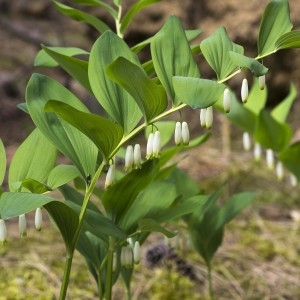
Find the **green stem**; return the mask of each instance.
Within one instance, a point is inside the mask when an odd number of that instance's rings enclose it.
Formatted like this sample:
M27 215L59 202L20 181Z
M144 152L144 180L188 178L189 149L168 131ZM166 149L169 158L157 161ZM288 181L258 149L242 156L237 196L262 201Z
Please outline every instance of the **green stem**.
M120 4L118 7L118 14L117 18L115 22L116 26L116 31L118 36L123 39L123 33L121 31L121 23L122 11L122 7Z
M211 264L208 264L208 278L209 292L210 300L214 300L213 284L212 283L212 271Z
M102 290L101 274L101 272L98 272L98 284L97 282L98 286L98 296L99 300L102 300L103 299Z
M84 217L90 197L93 191L97 181L105 164L105 161L103 161L97 170L93 177L89 186L87 186L86 191L81 208L81 210L79 216L79 223L73 238L72 244L67 252L65 265L61 288L60 293L59 300L63 300L66 298L67 290L69 282L71 268L72 266L72 262L74 254L78 240L83 224Z
M106 300L111 300L112 298L112 284L113 266L113 260L115 244L115 238L111 237L109 237L109 246L107 258L106 280L105 284L105 288Z

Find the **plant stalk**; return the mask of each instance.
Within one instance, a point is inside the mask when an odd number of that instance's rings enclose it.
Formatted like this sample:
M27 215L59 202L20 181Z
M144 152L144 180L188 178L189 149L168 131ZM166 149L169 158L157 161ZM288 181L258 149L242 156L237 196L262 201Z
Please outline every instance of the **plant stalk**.
M111 300L112 298L112 286L113 264L113 260L115 244L115 238L113 237L109 237L109 246L107 258L106 278L105 287L106 300Z
M210 300L214 300L213 284L212 283L212 268L210 262L207 267L208 267L208 279L207 277L208 281L209 293Z
M71 256L67 255L64 267L64 271L63 275L62 284L61 286L59 300L64 300L66 297L69 280L71 268L72 266L73 255L74 251L73 252Z

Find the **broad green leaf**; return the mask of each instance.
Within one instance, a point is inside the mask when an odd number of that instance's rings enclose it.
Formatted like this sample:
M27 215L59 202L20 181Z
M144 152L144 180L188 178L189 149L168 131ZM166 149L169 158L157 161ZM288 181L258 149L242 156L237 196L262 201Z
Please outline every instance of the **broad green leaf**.
M284 34L277 39L275 44L276 50L277 51L283 49L300 48L300 30L293 30L295 31L288 32Z
M271 149L275 151L280 151L288 145L290 141L292 133L290 127L286 124L280 123L272 117L268 111L263 110L259 115L256 124L254 133L254 137L256 141L260 143L263 147Z
M79 4L89 6L98 6L103 8L113 16L115 20L117 18L118 12L112 7L108 4L102 1L96 0L73 0L73 2Z
M138 221L138 225L140 232L159 232L165 235L166 237L171 238L175 236L176 236L177 233L172 232L168 230L159 224L159 223L152 219L143 219Z
M162 1L160 0L140 0L130 7L130 8L126 13L124 17L122 18L121 25L120 29L121 33L124 33L126 29L133 20L136 14L144 8L150 5Z
M4 145L0 137L0 187L3 182L5 176L6 170L6 154Z
M260 25L258 40L257 44L259 57L267 56L269 54L277 50L276 42L281 36L290 31L291 31L293 26L290 19L290 12L288 0L272 0L267 6L262 17Z
M167 107L167 97L163 87L154 83L147 75L144 71L142 67L135 64L122 57L120 57L114 62L106 68L106 74L114 81L127 91L135 100L143 114L147 122L148 122L155 117L164 111ZM131 117L128 115L129 119Z
M225 85L212 80L197 78L176 76L173 79L173 83L176 96L177 99L193 108L193 109L206 108L213 105L220 97L223 93L226 87Z
M266 86L262 91L260 88L258 79L256 78L253 82L248 98L246 103L243 104L244 107L248 109L256 115L256 116L259 115L260 111L265 107L267 99L267 90Z
M123 129L117 124L109 120L98 115L93 114L80 111L76 109L69 105L59 101L51 100L45 106L45 111L55 113L64 120L79 130L94 142L97 147L107 161L110 157L111 153L115 150L122 138L123 134Z
M173 76L180 76L200 78L200 73L198 67L195 61L183 27L180 20L174 16L170 16L162 28L153 38L151 42L151 53L154 67L158 77L163 86L172 100L174 105L177 106L180 102L180 100L176 99L173 84Z
M300 180L300 141L298 141L294 143L285 148L283 151L279 153L279 158L287 169L291 172Z
M281 123L283 123L285 122L288 115L295 100L296 100L297 94L296 88L294 84L292 82L291 84L289 93L286 98L277 105L271 112L272 117L276 120Z
M140 64L137 57L130 49L124 41L114 33L110 31L107 31L95 42L91 50L89 62L89 68L88 72L90 84L94 94L97 99L112 119L124 128L124 135L128 134L137 124L140 120L142 115L140 110L137 104L132 97L122 88L108 77L105 72L106 67L115 61L119 57L121 56L136 64Z
M10 166L8 179L10 191L16 191L15 184L21 182L26 179L33 179L40 182L46 182L46 180L55 163L57 154L56 149L42 134L38 129L35 129L26 139L19 147L16 151L11 162Z
M26 179L21 182L21 187L25 188L26 189L32 193L37 194L43 194L52 191L52 189L45 184L42 183L36 180L29 178L30 179ZM14 183L13 186L15 186Z
M229 51L229 55L233 63L236 66L240 68L247 68L252 72L254 76L258 77L266 74L268 70L268 68L267 68L256 60L256 59L248 57L238 53L231 51Z
M53 50L43 46L43 50L59 64L70 76L76 80L88 91L92 94L92 92L89 81L88 76L88 62L77 58L67 56L63 54L53 51Z
M31 117L35 124L41 131L56 147L59 151L72 160L72 161L85 179L88 174L93 175L96 167L98 152L97 148L92 141L82 133L69 124L58 118L56 114L52 113L48 113L44 111L44 107L47 102L54 99L70 105L77 109L85 112L89 112L83 103L68 90L56 81L43 75L37 74L33 74L28 84L26 92L26 101Z
M221 26L216 30L208 37L201 42L200 47L202 53L209 64L215 72L219 81L225 79L232 72L236 69L236 65L231 59L230 54L230 50L239 54L243 54L244 50L242 46L236 44L231 41L227 34L225 27Z
M132 227L140 220L146 218L150 218L155 220L156 215L165 210L169 208L172 204L177 196L175 186L169 182L163 181L156 181L152 184L151 184L138 194L138 196L133 200L131 205L128 209L126 213L123 217L121 221L120 226L124 231L130 230L137 230Z
M77 177L81 175L80 174L78 170L75 166L71 165L59 165L52 169L48 177L47 184L47 185L53 189L65 184Z
M44 49L43 49L38 52L38 53L35 58L34 62L34 66L37 67L54 67L59 65L56 60L55 60L50 56L46 53ZM47 47L47 49L53 51L53 52L61 54L65 56L70 57L78 55L89 55L89 52L86 51L80 48L74 47Z
M75 9L71 7L58 2L54 0L53 0L54 6L55 4L56 9L66 16L74 20L86 23L90 25L95 28L95 29L101 33L104 33L105 31L110 29L110 27L102 21L96 17L90 14L84 12L80 10Z

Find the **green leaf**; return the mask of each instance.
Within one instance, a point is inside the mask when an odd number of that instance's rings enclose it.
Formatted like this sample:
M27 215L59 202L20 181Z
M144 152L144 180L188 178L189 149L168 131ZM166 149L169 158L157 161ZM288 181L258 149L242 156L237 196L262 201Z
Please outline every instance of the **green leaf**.
M256 60L256 59L248 57L238 53L231 51L229 51L229 55L232 61L237 67L242 68L247 68L252 72L254 76L258 77L266 74L268 70L268 68L267 68Z
M256 124L254 133L254 137L256 141L266 148L271 149L275 151L280 151L288 145L290 141L292 133L290 127L286 124L280 123L272 117L268 111L263 111L259 115Z
M0 187L3 182L5 176L6 170L6 154L4 145L0 137Z
M79 4L89 6L98 6L103 8L114 17L115 20L117 18L118 12L112 7L106 3L102 1L96 0L73 0L73 2Z
M287 169L291 172L300 180L300 158L299 160L300 154L300 141L298 141L294 143L285 148L279 155L279 158Z
M136 14L144 8L150 5L162 1L160 0L140 0L130 7L130 8L126 13L124 17L122 18L121 25L120 29L121 33L125 33L124 32L129 25L133 20Z
M290 19L290 12L288 0L272 0L267 6L262 17L260 25L258 40L257 44L259 57L267 56L269 54L276 51L277 49L276 43L279 38L286 33L292 30L293 26Z
M90 84L94 94L97 99L112 119L122 126L124 129L124 135L128 134L137 124L141 118L141 112L138 106L132 97L127 92L114 82L106 75L105 70L107 66L114 62L117 58L121 56L136 64L140 64L137 57L129 48L125 42L114 33L110 31L107 31L96 41L91 50L89 62L89 68L88 72Z
M47 184L47 185L53 189L65 184L77 177L81 175L80 174L78 170L75 166L71 165L60 165L53 168L48 177Z
M142 67L135 64L120 56L118 59L106 68L106 72L109 77L127 91L135 100L143 114L147 122L148 122L159 114L163 112L167 107L167 97L163 88L163 87L156 84L151 80L147 76Z
M76 58L67 56L67 55L62 54L44 46L43 45L43 50L61 66L70 76L76 80L88 91L92 94L92 90L91 89L88 77L88 64L86 61Z
M38 74L33 74L28 84L26 92L26 98L27 104L31 117L35 124L48 139L55 145L58 150L71 159L85 179L88 174L93 175L96 167L98 152L97 148L91 140L72 126L57 117L57 115L53 113L48 113L44 111L44 107L47 102L54 99L61 101L64 103L71 105L75 108L85 112L88 112L87 108L83 105L79 99L73 95L70 91L54 80L48 77Z
M285 122L288 115L297 96L297 93L295 85L292 82L291 84L289 93L286 98L277 105L271 112L272 117L276 120L281 123L283 123Z
M165 235L166 237L171 238L175 236L176 236L177 233L172 232L168 230L159 224L159 223L152 219L144 219L138 221L138 225L140 232L159 232Z
M225 85L211 80L197 78L187 77L182 77L176 76L172 78L175 92L177 99L193 108L193 109L206 108L213 105L220 97L223 93L226 87Z
M293 30L295 31L288 32L284 34L277 39L275 44L276 50L277 51L283 49L300 48L300 30Z
M46 51L43 49L38 52L38 53L35 58L34 62L34 66L37 67L54 67L59 65L52 57L48 55ZM74 47L47 47L48 50L61 54L65 56L70 57L78 55L89 55L89 52L86 51L80 48Z
M26 189L32 193L37 194L42 194L46 193L50 191L52 191L52 189L46 185L36 180L32 179L28 178L30 179L26 179L21 182L21 187L25 188ZM14 184L13 186L15 186Z
M175 98L175 93L173 85L173 76L180 76L200 78L200 73L198 67L195 61L189 44L184 30L182 27L181 21L175 16L170 16L162 28L153 38L151 42L151 53L154 67L158 77L163 86L172 100L174 105L177 105L181 102Z
M21 182L26 179L33 179L40 182L45 182L50 172L55 165L56 157L57 153L55 148L42 134L38 129L35 129L26 139L19 147L16 151L11 162L10 166L8 179L10 191L17 191L16 184L20 186Z
M105 158L107 160L109 159L111 154L115 149L118 145L122 138L123 134L122 128L118 125L107 119L97 115L80 111L76 109L69 105L59 101L51 100L45 105L45 111L51 112L55 112L57 115L70 124L75 127L92 140Z
M232 42L228 36L225 27L221 26L216 30L208 37L201 42L200 47L202 53L209 64L215 72L219 81L224 79L236 68L236 64L232 62L230 55L230 51L240 54L244 53L243 47Z
M55 4L56 9L66 16L74 20L86 23L90 25L95 28L95 29L101 33L105 32L105 31L110 29L110 27L102 21L96 17L92 15L63 4L53 0L54 6Z

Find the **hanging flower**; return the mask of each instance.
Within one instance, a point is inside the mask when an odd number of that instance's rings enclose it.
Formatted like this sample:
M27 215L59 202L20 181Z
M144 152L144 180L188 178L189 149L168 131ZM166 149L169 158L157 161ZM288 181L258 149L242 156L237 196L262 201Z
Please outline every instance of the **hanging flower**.
M255 143L254 148L254 157L255 161L260 161L261 159L262 152L261 145L259 143Z
M7 241L7 231L5 221L2 219L0 219L0 244L4 245Z
M205 119L205 124L206 128L210 129L212 127L213 119L213 110L211 105L210 107L208 107L206 108Z
M284 176L284 169L283 165L281 161L278 161L276 165L276 175L278 180L281 181L283 180Z
M267 167L271 170L275 169L274 168L274 154L273 150L269 149L267 149L266 152L266 157Z
M225 112L228 113L230 112L230 103L231 101L230 92L228 88L227 87L224 91L223 98L223 107Z
M293 174L290 174L290 182L291 186L296 187L298 183L297 177Z
M120 256L121 266L122 266L126 268L132 268L133 264L133 256L132 247L128 245L129 246L126 246L122 247L121 252L121 258Z
M182 127L180 122L176 122L175 129L174 137L175 143L175 144L179 146L180 144L181 146L182 140Z
M19 216L19 233L21 237L23 237L27 235L26 229L27 229L26 215L24 214L23 214Z
M128 145L126 150L125 159L125 166L124 170L127 172L131 171L133 167L134 159L133 147L132 145Z
M161 148L161 136L160 131L157 130L154 134L153 143L153 157L159 157L160 152Z
M241 98L243 103L246 103L248 98L249 93L248 86L248 82L246 78L244 78L242 82L241 93Z
M206 127L206 109L204 108L205 109L200 109L200 126L202 127Z
M37 208L35 214L35 227L37 231L40 231L41 230L42 222L42 212L41 208Z
M261 75L263 76L259 76L258 81L259 79L259 84L260 90L264 90L265 86L265 75Z
M105 185L105 189L109 188L113 183L115 179L115 165L114 163L110 165L108 171L106 175Z
M245 151L249 151L251 148L251 141L250 136L248 132L244 132L243 135L243 147Z
M140 243L137 240L134 244L133 251L133 256L134 262L135 264L139 264L140 261L141 251Z
M185 146L187 146L189 144L190 136L189 130L187 122L183 122L182 125L182 130L181 128L182 134L182 141Z
M133 153L134 159L134 168L136 169L140 169L141 167L142 162L141 155L141 149L139 144L135 144L134 149L134 155Z
M148 137L146 152L146 159L150 159L152 157L153 153L153 146L154 134L152 133L150 133Z

